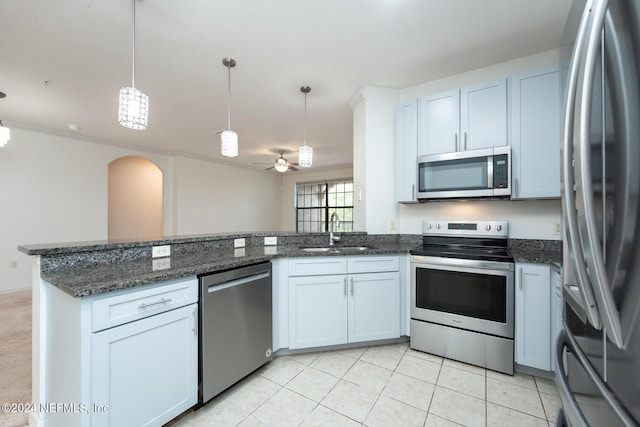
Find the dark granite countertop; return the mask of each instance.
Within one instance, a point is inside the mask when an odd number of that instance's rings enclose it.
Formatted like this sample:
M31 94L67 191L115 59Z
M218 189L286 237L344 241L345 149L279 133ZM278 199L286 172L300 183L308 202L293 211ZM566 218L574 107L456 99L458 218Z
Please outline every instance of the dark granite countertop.
M520 239L509 239L509 248L516 262L545 263L554 265L558 267L562 266L563 257L562 248L562 241L556 240L542 240Z
M323 256L353 256L395 254L407 254L415 245L414 241L409 243L383 243L366 250L346 250L334 252L308 252L301 250L299 246L254 246L236 250L232 248L216 248L193 253L173 255L162 261L170 263L166 268L153 270L154 260L148 258L118 262L57 268L41 272L41 277L48 282L74 297L85 297L173 279L216 272L280 258Z

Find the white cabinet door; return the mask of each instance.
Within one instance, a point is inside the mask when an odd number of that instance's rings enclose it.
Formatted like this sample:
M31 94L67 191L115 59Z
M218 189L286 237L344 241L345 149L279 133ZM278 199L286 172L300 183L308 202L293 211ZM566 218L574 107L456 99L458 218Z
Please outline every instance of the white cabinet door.
M347 343L347 275L330 275L325 276L290 277L289 282L289 348L293 349L314 347Z
M516 363L548 371L551 369L551 301L550 266L541 264L516 263L516 290L515 303L516 331L515 337L516 357Z
M559 67L555 67L514 75L511 80L512 166L512 199L545 198L560 198L560 151L561 141L560 110L561 100Z
M398 272L384 273L358 274L349 276L349 295L348 342L358 342L400 337L400 285Z
M459 105L460 100L459 89L421 98L419 102L418 117L418 156L432 154L437 154L458 151L459 141L459 118L460 116Z
M197 341L197 304L190 305L92 334L91 389L91 426L160 426L197 404L198 370Z
M473 150L507 145L507 105L506 80L504 78L460 89L460 137L459 151Z
M397 110L396 121L396 145L395 149L396 159L396 201L402 203L417 201L416 194L418 142L417 129L417 99L400 102Z

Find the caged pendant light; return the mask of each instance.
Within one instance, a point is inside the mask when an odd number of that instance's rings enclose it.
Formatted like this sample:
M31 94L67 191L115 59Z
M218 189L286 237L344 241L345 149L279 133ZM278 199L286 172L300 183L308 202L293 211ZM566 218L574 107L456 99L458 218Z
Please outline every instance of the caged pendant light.
M304 145L299 147L299 154L298 165L301 167L312 167L313 151L312 147L307 145L307 95L312 89L308 86L302 86L300 90L304 95L305 99L304 108L304 119L305 123L304 132Z
M125 127L138 130L146 130L147 126L148 116L149 99L147 95L135 88L135 4L136 0L132 0L133 6L133 22L132 29L133 27L132 58L132 83L131 87L121 87L119 94L119 123Z
M224 58L222 62L228 69L228 120L227 129L221 133L221 154L226 157L238 157L238 137L237 133L231 130L230 122L231 118L231 68L236 66L236 61L231 58Z

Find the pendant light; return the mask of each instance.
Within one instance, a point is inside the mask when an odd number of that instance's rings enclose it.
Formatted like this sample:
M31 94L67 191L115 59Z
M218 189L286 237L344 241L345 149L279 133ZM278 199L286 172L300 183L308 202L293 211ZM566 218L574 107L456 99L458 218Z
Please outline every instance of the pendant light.
M221 133L221 154L226 157L238 157L238 137L237 133L231 130L230 122L231 120L231 81L230 72L232 67L235 67L236 61L232 58L224 58L222 62L228 69L228 120L227 129Z
M0 147L2 147L8 143L10 139L10 129L2 125L2 121L0 119Z
M147 95L135 88L135 4L136 0L132 0L133 6L133 22L132 64L132 83L131 87L121 87L119 94L119 123L125 127L138 130L147 130L149 99Z
M304 132L304 145L299 147L299 154L298 165L301 167L312 167L313 151L312 147L307 145L307 95L312 89L308 86L302 86L300 90L304 95L305 99L304 108L304 119L305 123Z
M0 119L0 147L2 147L7 144L10 139L10 129L2 125L2 121ZM0 99L6 97L6 93L0 92Z

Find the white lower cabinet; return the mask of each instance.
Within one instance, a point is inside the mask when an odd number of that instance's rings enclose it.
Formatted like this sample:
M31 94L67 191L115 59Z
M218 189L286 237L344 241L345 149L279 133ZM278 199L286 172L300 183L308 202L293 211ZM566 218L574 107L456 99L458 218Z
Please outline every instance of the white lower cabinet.
M370 257L360 256L350 258L343 263L347 258L334 258L336 265L344 265L343 270L330 269L329 273L343 273L322 275L319 271L315 276L291 276L291 272L296 270L295 266L290 266L289 287L289 349L307 348L400 337L400 294L399 261L398 256ZM300 261L309 266L316 258L307 258ZM325 263L328 258L317 258L318 263ZM289 262L295 264L297 259Z
M550 267L545 264L516 263L515 324L515 331L516 363L527 366L547 371L551 370L551 296L552 292L550 278Z
M78 411L41 412L37 414L39 425L55 427L114 426L162 426L197 403L198 381L198 281L195 276L82 298L75 298L43 281L39 292L46 294L46 299L41 300L46 322L39 323L47 338L41 351L47 355L47 362L40 376L45 385L37 398L39 402L77 402L84 406Z
M192 407L197 400L197 303L186 306L92 334L92 360L91 364L92 390L91 426L160 426Z

